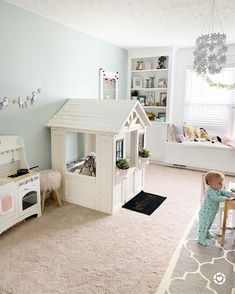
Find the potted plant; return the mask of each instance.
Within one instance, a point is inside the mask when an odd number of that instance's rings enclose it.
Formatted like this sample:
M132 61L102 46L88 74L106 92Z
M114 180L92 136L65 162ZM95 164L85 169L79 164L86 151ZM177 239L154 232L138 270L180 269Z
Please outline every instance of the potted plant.
M143 148L139 150L139 155L141 162L141 163L146 164L148 164L149 163L150 151L145 148Z
M130 169L130 164L129 160L124 158L121 158L117 160L116 165L118 167L119 171L119 175L124 176L126 176L128 172L129 167Z
M140 93L136 90L133 90L131 93L131 99L133 100L137 100L137 98L139 94Z

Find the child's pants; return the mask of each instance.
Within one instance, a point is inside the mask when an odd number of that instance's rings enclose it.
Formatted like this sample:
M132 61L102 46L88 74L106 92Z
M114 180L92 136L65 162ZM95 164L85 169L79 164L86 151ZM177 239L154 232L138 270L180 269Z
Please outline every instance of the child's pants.
M199 227L198 242L202 243L206 243L207 235L208 237L208 232L212 224L216 214L218 210L212 214L200 213L199 218Z

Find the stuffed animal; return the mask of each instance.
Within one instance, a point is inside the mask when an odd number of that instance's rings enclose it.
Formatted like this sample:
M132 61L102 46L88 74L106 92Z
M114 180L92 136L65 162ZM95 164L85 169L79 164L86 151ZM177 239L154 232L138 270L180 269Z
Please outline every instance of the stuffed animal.
M150 112L145 111L147 112L146 113L150 121L153 121L156 115L154 113Z
M209 136L204 128L200 128L200 138L205 140L206 141L210 141L210 137Z
M96 174L96 154L93 152L92 152L85 158L84 163L81 167L80 172L80 174L86 174L84 175L94 176L95 178Z
M191 141L208 141L212 143L219 141L218 136L214 135L208 135L208 134L204 128L199 128L195 126L187 124L184 124L184 135L186 139L186 140Z
M209 141L212 143L214 143L220 140L218 139L219 137L215 135L208 135L208 134L204 128L200 128L200 137L202 140Z
M198 128L192 125L184 124L183 128L184 132L184 137L185 135L186 140L191 141L198 141L199 136L198 129Z

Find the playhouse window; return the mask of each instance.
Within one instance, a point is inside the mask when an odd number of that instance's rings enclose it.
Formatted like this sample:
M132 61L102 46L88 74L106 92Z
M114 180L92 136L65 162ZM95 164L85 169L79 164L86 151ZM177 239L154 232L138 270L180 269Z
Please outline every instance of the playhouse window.
M67 133L66 136L66 168L69 170L79 163L82 159L84 156L84 134L82 133Z
M69 172L95 177L96 175L96 138L95 134L73 133L67 133L66 138L66 167Z
M139 136L138 146L138 150L140 150L144 148L144 140L145 138L144 133L140 133Z
M116 143L116 161L121 158L123 158L123 149L124 141L122 138L121 140L117 140Z

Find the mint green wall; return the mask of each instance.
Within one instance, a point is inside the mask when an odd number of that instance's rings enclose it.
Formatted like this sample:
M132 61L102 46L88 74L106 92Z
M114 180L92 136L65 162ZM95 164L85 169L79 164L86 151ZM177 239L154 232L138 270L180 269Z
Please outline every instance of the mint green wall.
M0 111L0 135L13 134L22 136L25 142L26 156L30 166L39 164L41 169L50 167L50 131L43 126L48 120L68 98L99 98L99 68L102 67L107 70L119 72L119 98L125 99L127 90L127 52L123 49L84 34L4 2L0 1L0 98L7 96L11 98L21 96L25 97L31 95L32 91L42 87L42 92L35 105L30 107L26 110L19 109L17 105L11 105L6 109Z

